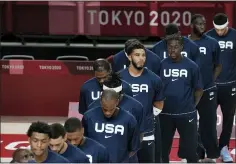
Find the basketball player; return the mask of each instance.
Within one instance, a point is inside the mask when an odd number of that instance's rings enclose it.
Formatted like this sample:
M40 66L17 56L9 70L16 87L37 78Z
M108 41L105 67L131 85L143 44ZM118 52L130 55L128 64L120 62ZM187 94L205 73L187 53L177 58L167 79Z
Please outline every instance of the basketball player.
M110 159L112 163L125 163L129 162L129 158L135 154L139 148L140 143L139 130L137 126L137 122L133 115L126 111L116 106L119 104L119 95L116 91L112 90L103 90L101 97L101 107L97 107L90 110L85 113L82 121L85 130L84 134L89 137L97 141L106 147L109 153Z
M184 43L183 52L182 50L181 54L189 58L195 62L198 63L199 61L199 52L200 54L198 47L194 42L190 40L186 37L184 37ZM168 53L166 40L164 39L155 44L152 50L154 53L158 55L161 59L162 60L168 57ZM174 34L182 35L177 25L175 24L168 24L165 28L165 38Z
M116 72L117 72L129 66L130 63L127 54L127 49L130 44L134 42L140 42L139 40L135 39L130 39L125 42L125 46L124 50L121 51L116 54L112 57L112 63L111 61L113 71ZM161 61L159 57L154 54L153 52L148 49L145 49L146 55L146 61L144 65L144 67L146 67L152 71L156 74L158 75L159 74L160 64Z
M223 116L223 121L222 132L220 136L219 142L220 154L223 162L232 162L233 160L228 149L230 139L232 131L234 118L236 107L236 50L236 30L230 27L228 27L229 23L227 15L219 13L214 16L213 22L214 28L207 32L207 35L211 36L217 40L220 46L221 51L220 56L220 62L222 65L222 70L216 81L218 92L218 105L220 105Z
M64 125L62 125L58 123L55 123L51 125L52 137L50 140L50 146L49 144L50 150L51 150L59 154L67 159L72 163L90 163L89 159L88 158L84 152L83 152L78 148L66 142L67 138L66 132L63 126Z
M197 14L192 16L191 23L191 33L188 38L192 40L199 46L199 48L201 55L199 67L200 67L203 83L204 88L204 92L202 97L197 107L199 114L200 118L199 123L199 131L203 145L206 150L207 158L214 160L214 163L219 156L219 152L216 126L217 122L217 90L215 82L216 79L219 75L221 71L221 66L219 61L220 49L218 42L214 39L204 34L206 27L206 20L204 16L200 14Z
M138 158L140 163L152 163L156 161L154 159L156 155L155 150L155 142L159 142L161 141L160 132L156 139L154 143L154 116L158 117L157 116L161 111L163 107L163 102L164 98L162 94L162 83L159 77L147 68L143 68L146 61L146 52L144 47L141 43L136 41L129 44L126 52L128 56L130 63L129 67L125 69L120 72L121 78L131 84L134 98L140 102L143 105L145 113L145 123L144 128L145 128L143 140L141 148L138 152ZM161 146L156 148L156 153L160 152ZM159 133L159 125L155 127Z
M106 148L102 145L96 141L90 138L84 136L84 126L83 128L81 121L77 118L75 118L71 117L73 118L68 118L65 122L64 127L66 131L67 137L67 141L71 144L78 147L78 148L84 152L89 159L90 163L109 163L110 161L109 159L109 155Z
M178 156L183 159L187 159L188 163L198 163L197 146L197 117L196 106L200 100L203 92L202 89L201 77L199 68L196 63L181 54L182 49L183 51L184 38L178 35L173 35L166 38L167 48L169 57L164 59L161 63L161 67L160 76L163 82L164 88L164 94L166 97L165 104L163 110L160 114L160 120L162 139L162 158L164 163L169 163L169 155L171 150L173 139L176 129L178 130L180 136L180 140Z
M58 154L48 149L49 143L52 136L50 127L47 123L41 122L37 121L39 122L33 122L30 126L27 132L27 134L29 142L31 149L34 155L34 160L29 162L32 163L69 163L69 161L65 158Z
M99 98L101 93L102 89L103 82L107 79L112 72L112 70L110 64L107 60L103 59L98 59L94 61L93 68L95 76L95 77L87 81L81 86L80 93L79 108L79 112L80 114L84 114L88 109L89 104L93 102L95 100ZM124 81L122 81L123 89L124 93L125 93L128 95L133 96L132 93L132 91L129 85Z

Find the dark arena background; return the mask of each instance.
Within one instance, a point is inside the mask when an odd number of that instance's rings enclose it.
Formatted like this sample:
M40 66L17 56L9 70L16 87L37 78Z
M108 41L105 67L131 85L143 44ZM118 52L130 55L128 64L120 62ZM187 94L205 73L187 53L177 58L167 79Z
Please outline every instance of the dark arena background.
M216 13L222 12L228 15L230 26L236 29L236 2L219 1L213 2L188 1L146 2L135 1L125 2L112 1L108 2L39 2L22 2L0 1L0 30L1 34L0 43L0 53L1 57L0 78L1 89L0 102L1 127L0 131L1 147L0 156L1 162L9 162L13 151L20 147L28 147L27 138L25 134L28 127L32 121L39 120L44 120L48 122L62 122L69 116L81 117L78 113L79 93L81 85L87 80L93 76L92 61L99 58L106 58L118 52L124 48L124 44L127 39L134 38L140 39L146 47L150 48L163 37L164 27L170 23L176 23L184 36L190 34L190 23L192 15L198 13L202 14L206 17L207 25L207 30L213 28L212 19ZM171 155L171 161L176 162L180 160L177 156L178 135L177 132ZM230 144L230 150L235 159L236 149L235 132L235 123ZM219 135L220 134L222 122L222 114L218 108L218 121L217 126ZM73 56L69 60L57 61L58 56ZM21 60L8 60L13 58ZM88 60L89 61L79 61L77 60ZM80 57L79 59L74 56Z

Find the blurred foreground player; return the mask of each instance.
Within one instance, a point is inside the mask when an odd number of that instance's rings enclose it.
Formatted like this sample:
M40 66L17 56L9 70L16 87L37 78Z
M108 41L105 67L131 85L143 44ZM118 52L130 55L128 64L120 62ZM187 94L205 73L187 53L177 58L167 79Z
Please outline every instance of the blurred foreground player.
M161 146L155 147L155 142L161 143L161 141L159 125L156 126L157 133L154 138L154 116L159 119L157 115L161 112L164 102L163 103L164 98L162 94L162 84L161 80L158 76L148 69L143 67L146 60L146 55L144 46L139 42L131 42L127 48L127 52L130 63L129 67L125 69L120 72L121 78L128 82L132 87L133 97L137 100L143 105L145 113L145 121L144 130L145 128L143 140L141 148L138 152L138 158L140 163L152 163L155 161L155 157L159 155L161 150Z
M12 157L13 158L11 162L9 163L28 163L29 161L33 161L34 159L34 155L30 150L26 149L23 149L19 148L13 152Z
M207 35L211 36L217 40L220 46L221 51L220 56L220 62L222 65L222 71L218 77L216 81L217 86L218 90L218 104L220 105L223 116L223 121L222 132L220 136L219 143L219 147L221 151L220 154L224 162L233 162L233 160L228 149L233 126L233 122L235 114L236 106L236 30L227 26L229 23L227 15L219 13L214 16L213 24L214 28L207 32Z
M50 146L49 144L50 150L51 150L59 154L67 159L72 163L90 163L89 159L84 152L83 152L78 148L66 142L67 138L66 132L63 126L64 125L62 125L58 123L55 123L51 125L52 137L50 140Z
M199 52L200 54L198 47L194 42L190 40L186 37L183 37L184 44L183 49L181 53L183 55L189 58L195 62L198 63L199 61ZM155 44L152 50L154 53L158 55L161 59L162 60L168 57L168 53L166 40L164 39ZM169 36L176 35L181 35L181 33L177 25L175 24L168 24L165 28L165 38L168 38Z
M95 100L99 98L101 93L103 84L105 80L109 77L112 72L112 70L110 64L107 60L103 59L98 59L94 61L93 68L95 76L95 77L87 81L81 86L80 93L79 108L79 112L80 114L84 114L88 109L88 106ZM122 81L123 89L125 94L132 96L132 91L130 87L126 82Z
M217 126L216 128L217 120L217 90L215 82L216 79L219 75L221 71L221 67L219 59L220 52L220 48L218 43L215 39L204 34L206 27L206 21L204 16L200 14L197 14L192 16L191 23L191 35L189 35L189 39L193 40L199 47L201 55L199 67L200 67L202 78L204 88L204 92L202 97L197 107L198 112L200 117L199 122L199 131L203 145L206 150L207 158L214 160L215 163L219 155L219 151L217 133ZM205 156L201 158L205 159Z
M119 101L119 95L116 91L112 90L103 90L101 97L101 107L97 107L90 110L85 113L82 121L85 131L85 135L97 141L106 147L109 153L110 161L113 163L125 163L129 162L129 158L135 154L139 148L140 144L139 130L137 124L137 122L133 115L126 111L118 107Z
M197 115L196 106L200 100L203 92L202 89L203 88L201 80L200 70L196 63L180 54L182 50L184 41L182 37L178 35L173 35L172 37L168 37L166 41L169 57L161 61L161 69L160 76L163 82L164 86L164 94L166 97L165 104L163 110L159 115L160 119L161 130L162 140L162 158L164 163L169 163L169 155L171 151L172 144L174 135L177 128L180 137L178 157L186 159L188 163L198 163L197 146Z
M67 134L67 141L71 144L78 147L78 148L84 152L89 159L90 163L109 163L109 155L106 148L102 145L96 141L87 137L84 136L84 129L81 122L78 118L73 118L73 117L66 120L64 126L65 129Z
M31 149L34 155L34 160L32 161L29 162L31 163L69 163L69 161L65 158L58 154L48 149L50 140L52 136L51 129L49 125L47 123L41 122L37 121L39 122L33 122L30 126L27 132L27 134L29 142Z
M125 42L125 46L124 50L123 50L119 52L113 56L111 62L113 71L116 72L120 71L120 70L124 69L129 66L130 63L128 57L127 53L127 49L130 44L134 42L140 42L139 40L135 39L130 39ZM144 67L146 67L152 71L156 74L158 75L159 74L160 64L161 61L159 57L154 53L148 49L145 49L146 53L146 61L144 65Z

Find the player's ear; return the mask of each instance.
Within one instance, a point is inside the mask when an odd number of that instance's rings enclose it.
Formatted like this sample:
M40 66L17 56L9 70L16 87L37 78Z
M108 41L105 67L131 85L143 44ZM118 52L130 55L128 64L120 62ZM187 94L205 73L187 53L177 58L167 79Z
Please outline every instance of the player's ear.
M129 61L131 62L132 58L131 60L131 54L130 54L127 56Z
M67 132L64 137L64 141L67 141Z
M81 131L82 135L84 135L84 128L82 128Z

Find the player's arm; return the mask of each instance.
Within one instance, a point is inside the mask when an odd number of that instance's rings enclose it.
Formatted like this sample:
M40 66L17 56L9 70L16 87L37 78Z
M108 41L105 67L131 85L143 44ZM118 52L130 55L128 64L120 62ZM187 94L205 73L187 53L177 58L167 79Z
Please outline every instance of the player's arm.
M200 59L202 54L201 54L198 46L193 42L192 41L193 44L191 46L191 60L193 61L198 65L200 65Z
M134 119L130 120L129 125L129 129L128 134L129 132L128 145L129 157L132 157L136 152L137 154L137 152L140 147L140 142L139 133L140 135L139 130L137 125L137 121L133 118Z
M155 88L154 86L155 91L155 95L153 105L153 112L154 116L156 116L160 114L164 106L164 100L165 98L163 92L163 85L161 80L160 77L156 76L155 83L154 82L155 86L154 84Z
M155 64L153 70L154 73L159 76L160 75L161 61L160 57L156 55L157 56L154 56L153 60Z
M88 124L88 119L86 115L87 114L85 114L82 119L82 123L84 130L84 136L90 137L88 135L88 127L89 129Z
M83 85L80 90L79 106L79 109L78 110L80 114L84 115L84 114L87 110L86 95L86 90Z
M222 65L220 63L220 51L221 53L220 47L217 41L215 39L215 49L213 58L214 68L214 80L216 80L216 79L220 74L222 69Z
M202 79L199 67L197 66L193 73L193 88L195 89L194 94L194 100L195 106L197 106L202 96L203 92L203 86Z
M110 159L109 154L106 148L104 147L103 146L99 152L99 155L97 163L110 163L111 162Z

